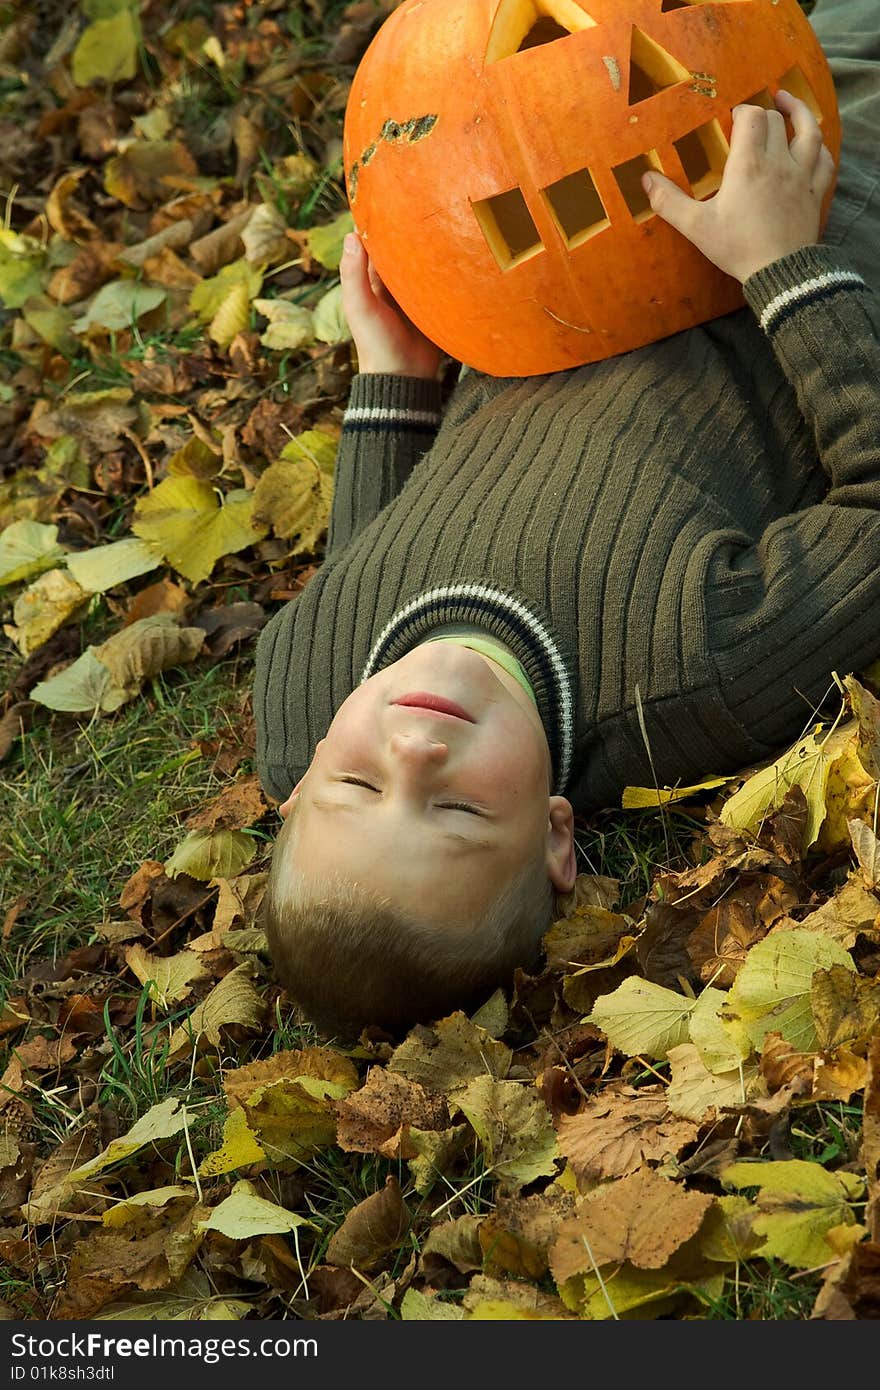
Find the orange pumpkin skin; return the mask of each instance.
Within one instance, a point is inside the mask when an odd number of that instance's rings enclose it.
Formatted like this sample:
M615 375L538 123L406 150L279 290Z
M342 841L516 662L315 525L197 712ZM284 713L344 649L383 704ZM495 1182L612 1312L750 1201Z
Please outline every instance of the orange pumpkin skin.
M569 368L629 351L743 306L741 286L709 263L687 240L651 211L637 181L642 168L657 166L686 191L704 198L717 188L731 132L733 105L755 98L767 105L781 85L810 101L836 164L840 148L840 121L828 62L796 0L407 0L382 24L355 73L344 121L344 165L353 219L383 281L410 319L447 354L487 374L526 376ZM533 46L520 48L523 30L532 33Z

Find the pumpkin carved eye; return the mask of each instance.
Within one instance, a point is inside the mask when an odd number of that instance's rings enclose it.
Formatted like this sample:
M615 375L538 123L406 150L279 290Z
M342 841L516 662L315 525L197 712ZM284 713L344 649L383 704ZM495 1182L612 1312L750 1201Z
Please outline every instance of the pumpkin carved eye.
M751 102L772 110L781 87L805 101L822 125L824 140L836 160L840 147L840 123L830 69L797 0L482 0L402 0L380 28L355 75L346 112L343 161L352 213L385 285L407 315L449 355L491 375L534 375L603 360L742 307L741 289L652 210L640 180L648 169L661 171L697 199L711 198L723 181L735 105Z

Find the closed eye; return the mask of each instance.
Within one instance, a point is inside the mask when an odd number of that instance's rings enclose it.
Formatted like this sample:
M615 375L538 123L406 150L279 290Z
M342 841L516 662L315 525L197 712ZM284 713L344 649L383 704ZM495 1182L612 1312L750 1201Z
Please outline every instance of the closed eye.
M373 786L364 780L348 776L340 777L340 781L344 783L360 786L370 790L377 793L379 789Z
M450 809L465 812L479 817L483 814L475 807L466 803L456 802L454 803L438 803L439 809ZM366 781L352 776L344 776L338 779L344 783L363 787L378 794L379 789Z

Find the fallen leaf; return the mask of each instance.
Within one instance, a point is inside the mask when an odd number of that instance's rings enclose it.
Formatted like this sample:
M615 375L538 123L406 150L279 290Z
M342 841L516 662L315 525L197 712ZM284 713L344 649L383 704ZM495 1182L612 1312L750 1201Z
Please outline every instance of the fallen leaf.
M206 579L222 556L238 552L265 536L268 528L253 519L254 497L244 489L235 489L227 493L221 505L211 484L192 477L168 477L138 502L131 528L134 534L151 543L172 567L194 583Z
M384 1188L368 1197L349 1210L342 1223L330 1239L325 1256L328 1263L339 1266L350 1266L366 1271L378 1268L387 1256L401 1245L409 1232L411 1219L396 1178L388 1176Z
M507 1076L512 1063L512 1054L509 1048L469 1021L463 1012L457 1011L430 1028L416 1026L395 1050L388 1064L388 1071L399 1073L420 1084L427 1092L451 1097L464 1088L475 1078L487 1075L501 1080Z
M741 1189L757 1188L756 1211L752 1224L755 1233L765 1238L759 1252L763 1258L777 1258L798 1269L812 1269L826 1264L835 1255L825 1236L833 1226L856 1224L851 1205L864 1192L864 1182L858 1175L844 1171L830 1172L817 1163L799 1160L773 1162L740 1162L722 1170L720 1180L726 1186Z
M816 971L837 965L853 973L855 967L849 954L834 941L800 928L769 935L753 946L729 993L726 1014L740 1020L756 1049L760 1049L765 1034L770 1031L777 1032L803 1053L819 1050L811 1008L811 980Z
M30 579L55 566L64 555L64 548L57 543L58 527L33 521L23 520L11 523L0 532L0 587Z
M163 1009L167 1009L170 1003L179 1002L192 992L193 984L206 976L203 965L193 951L185 950L167 958L149 954L139 943L127 948L123 953L126 963L141 983L149 986L149 997Z
M3 630L15 643L22 655L27 656L48 640L67 620L81 611L89 596L64 569L52 569L36 578L16 599L13 608L14 625L4 624Z
M706 1194L683 1191L680 1185L649 1170L641 1171L603 1187L583 1200L574 1216L563 1222L550 1256L550 1268L558 1285L573 1276L609 1264L627 1261L642 1270L661 1270L676 1250L697 1232L714 1199Z
M257 842L242 831L218 830L212 833L204 831L192 831L182 840L164 866L166 874L173 878L183 873L200 880L209 881L217 877L228 878L238 874L251 863L257 852Z
M234 1186L230 1195L210 1212L209 1216L198 1222L198 1229L204 1231L217 1231L231 1240L244 1240L265 1234L291 1232L302 1226L313 1226L313 1223L259 1196L252 1183L246 1180L240 1180Z
M337 1126L337 1142L340 1148L349 1152L377 1152L388 1158L414 1158L418 1151L408 1138L409 1128L414 1127L424 1130L443 1130L449 1127L450 1121L448 1106L444 1097L429 1096L420 1085L403 1076L379 1067L371 1067L363 1087L336 1102Z
M696 1000L634 976L628 978L614 991L597 999L592 1011L585 1020L602 1029L613 1046L628 1056L642 1055L659 1059L665 1058L671 1049L687 1039L690 1014L695 1006Z
M659 1163L676 1156L696 1139L699 1130L696 1124L673 1114L668 1107L665 1089L635 1088L618 1083L609 1087L590 1099L579 1114L561 1117L557 1131L559 1150L568 1160L577 1176L595 1182L628 1175L648 1163Z
M245 1111L241 1107L230 1111L224 1123L223 1140L221 1146L206 1156L199 1166L198 1172L200 1177L209 1177L221 1175L258 1163L265 1163L266 1156L255 1135L248 1125Z
M265 1004L252 982L252 967L244 962L228 973L193 1011L187 1020L173 1032L169 1045L169 1056L193 1049L204 1039L213 1046L219 1046L221 1039L221 1028L234 1024L249 1027L258 1027L264 1018Z
M479 1076L454 1095L455 1104L461 1109L479 1138L492 1173L505 1187L521 1187L541 1177L555 1173L559 1154L551 1118L541 1098L532 1090L515 1081L497 1080L488 1076Z

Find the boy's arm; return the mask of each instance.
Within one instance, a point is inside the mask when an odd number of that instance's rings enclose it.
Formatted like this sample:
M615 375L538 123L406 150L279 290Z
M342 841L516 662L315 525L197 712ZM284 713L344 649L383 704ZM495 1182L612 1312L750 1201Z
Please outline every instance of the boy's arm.
M431 446L441 421L441 385L438 380L381 373L360 373L355 376L344 418L336 465L332 508L326 550L327 557L347 546L401 490L416 463Z
M824 498L774 521L759 538L735 534L709 536L701 557L701 594L695 597L706 623L704 642L727 706L752 738L773 747L790 735L793 708L802 709L805 723L832 683L831 672L857 671L880 654L880 447L876 424L880 390L880 350L871 315L877 308L861 278L819 243L821 211L833 182L834 162L810 109L792 94L779 91L774 112L748 105L734 109L730 151L718 193L703 203L688 196L664 176L650 171L642 180L652 206L726 273L738 278L814 433L817 454L828 480Z
M880 655L880 443L877 422L880 405L880 348L874 328L877 304L861 278L828 247L815 245L791 253L745 280L744 292L798 398L801 412L813 431L817 454L828 480L823 500L774 521L755 544L731 538L718 546L708 568L705 593L708 644L729 709L753 737L771 746L787 737L792 704L797 701L809 723L810 703L820 702L831 684L831 672L860 670Z
M432 444L441 418L441 388L438 378L441 350L416 328L388 293L359 236L351 232L345 238L340 270L343 305L358 355L358 368L345 414L335 473L334 494L326 551L328 558L349 544L401 490L416 463Z

